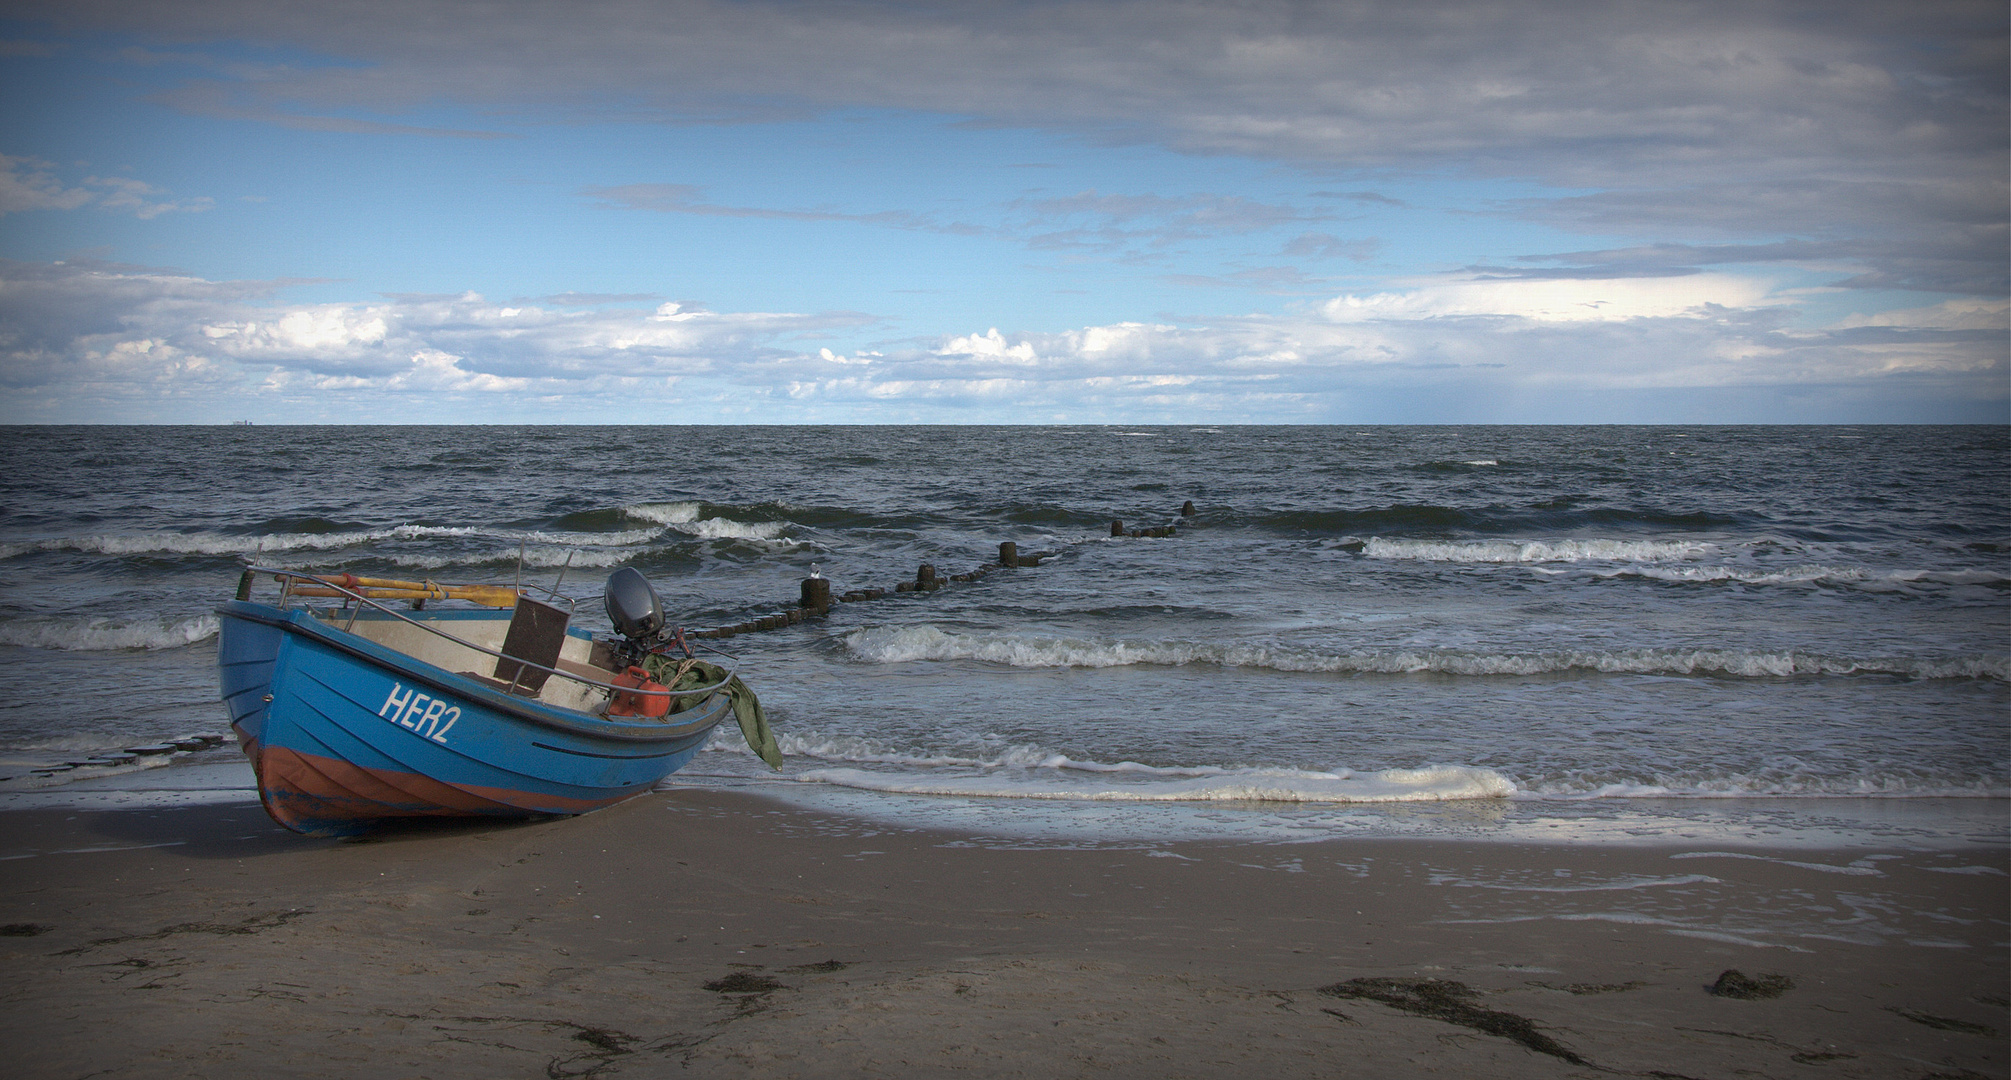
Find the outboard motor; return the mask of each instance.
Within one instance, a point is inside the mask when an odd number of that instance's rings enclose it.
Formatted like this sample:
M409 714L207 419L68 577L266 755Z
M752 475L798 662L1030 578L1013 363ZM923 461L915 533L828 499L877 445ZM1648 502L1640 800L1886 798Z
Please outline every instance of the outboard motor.
M609 576L605 588L605 608L614 629L626 639L630 650L639 654L652 646L662 637L666 623L661 602L654 588L640 572L631 567L622 567Z

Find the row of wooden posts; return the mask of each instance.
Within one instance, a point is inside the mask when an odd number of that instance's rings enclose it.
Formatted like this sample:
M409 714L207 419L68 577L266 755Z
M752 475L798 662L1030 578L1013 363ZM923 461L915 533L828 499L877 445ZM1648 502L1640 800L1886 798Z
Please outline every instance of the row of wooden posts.
M901 582L890 588L853 589L834 598L830 580L816 574L802 580L799 603L783 610L735 624L686 632L691 638L714 639L783 628L826 615L835 603L861 603L900 595L933 593L949 582L971 582L1001 570L1035 567L1058 552L1020 553L1015 542L1000 542L997 559L966 572L943 577L933 564L921 564L914 580ZM1111 537L1170 537L1177 534L1176 525L1127 529L1121 520L1112 520L1110 528ZM1193 516L1197 510L1190 500L1179 511L1183 517Z

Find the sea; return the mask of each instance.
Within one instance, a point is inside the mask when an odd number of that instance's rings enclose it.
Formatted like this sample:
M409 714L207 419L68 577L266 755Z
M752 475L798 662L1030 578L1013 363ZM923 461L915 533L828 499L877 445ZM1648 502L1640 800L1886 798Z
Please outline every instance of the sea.
M1173 836L1274 842L1377 834L1540 842L2005 846L2011 830L2011 435L2007 427L953 426L798 427L229 426L0 428L0 806L248 798L249 772L230 745L123 759L121 749L228 729L215 684L216 613L247 567L534 585L577 599L575 625L606 630L601 587L614 567L633 566L650 578L675 623L694 629L734 625L794 606L805 578L887 593L784 628L711 640L763 699L786 755L779 773L759 762L730 725L668 786L715 786L906 826L942 826L1048 845ZM900 593L926 563L947 579L993 563L1004 541L1040 563Z

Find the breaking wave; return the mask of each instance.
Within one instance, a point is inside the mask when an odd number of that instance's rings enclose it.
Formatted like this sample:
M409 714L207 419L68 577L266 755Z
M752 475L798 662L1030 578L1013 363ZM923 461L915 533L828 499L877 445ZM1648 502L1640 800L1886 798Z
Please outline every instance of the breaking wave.
M1446 765L1379 770L1197 765L1155 766L1129 761L1110 763L1074 759L1029 743L980 754L904 749L876 739L783 732L777 738L794 767L810 766L792 775L792 780L901 794L1095 801L1255 801L1307 803L1400 802L1501 798L1573 802L1636 799L1819 798L2007 798L2011 785L2003 776L1935 775L1914 770L1843 776L1791 769L1646 775L1632 780L1592 777L1579 770L1538 770L1524 775L1496 768ZM742 738L722 730L707 749L752 758Z
M1498 653L1445 649L1373 649L1334 654L1286 646L1231 642L1094 640L1007 633L960 633L925 624L911 627L865 627L850 632L841 639L852 657L868 663L890 664L929 660L978 660L1025 668L1106 667L1203 663L1291 672L1432 673L1473 676L1538 674L1578 670L1603 673L1730 676L1764 678L1793 676L1875 674L1927 679L1983 678L2011 682L2011 656L1847 658L1792 651L1713 649L1554 650L1524 653Z
M1594 539L1586 540L1522 541L1509 540L1453 541L1396 540L1372 537L1363 544L1362 555L1373 558L1466 563L1517 563L1606 561L1655 562L1693 558L1716 551L1716 545L1704 542Z
M1526 780L1522 790L1522 797L1579 801L1603 799L1642 798L2004 798L2011 795L2011 786L2001 777L1993 778L1899 774L1842 776L1786 771L1684 776L1663 775L1634 781L1590 780L1572 774Z
M1383 803L1505 798L1515 794L1515 785L1493 770L1454 766L1394 770L1368 774L1337 773L1321 774L1284 770L1242 770L1213 776L1130 784L1080 779L1060 774L945 776L881 772L848 768L818 769L796 774L798 781L902 794L1111 802L1206 802Z
M1303 803L1407 802L1505 798L1517 794L1516 784L1495 770L1465 766L1435 766L1367 772L1259 767L1203 766L1155 766L1129 761L1110 763L1078 760L1029 744L1012 746L985 757L906 751L873 740L854 737L823 738L784 732L778 740L785 756L838 765L795 772L792 780L903 794L1057 800L1162 802L1261 801ZM741 738L715 738L709 749L751 755Z
M622 512L625 516L639 520L650 521L660 525L681 525L697 520L702 508L698 502L675 502L638 504L623 507Z
M37 552L64 551L110 555L189 554L223 556L304 550L327 551L393 539L417 539L433 537L461 537L478 533L474 528L406 525L382 530L238 535L211 532L112 534L61 538L0 544L0 560Z
M563 568L603 568L623 565L635 557L636 549L611 547L597 549L568 546L540 546L525 548L522 561L526 568L548 570ZM518 556L517 549L511 548L464 556L432 556L398 553L377 556L378 560L418 570L430 570L487 565L515 566Z
M735 539L776 540L790 526L789 522L742 522L722 517L701 518L702 506L695 502L637 504L622 508L627 517L648 521L703 539Z
M155 650L176 648L208 640L218 634L219 622L214 614L180 618L150 617L123 620L104 617L82 618L25 618L0 621L0 644L67 651Z
M174 555L267 556L291 553L324 553L394 541L474 538L559 548L560 553L545 565L556 566L563 562L565 549L590 549L643 545L663 535L665 528L700 539L776 540L791 524L787 522L740 522L718 517L699 519L665 511L657 527L601 532L585 532L409 525L381 529L249 534L241 535L215 532L103 534L0 543L0 561L41 552L69 552L116 556ZM416 567L462 565L472 561L467 555L444 558L376 550L370 556ZM505 554L474 556L473 562L515 562L516 550L513 545Z
M1878 584L1996 585L2011 583L2011 576L1984 570L1952 570L1948 571L1908 570L1875 571L1862 567L1810 564L1775 570L1763 570L1721 566L1635 566L1611 572L1610 576L1638 577L1677 582L1730 582L1744 584L1799 584L1820 582L1838 584Z

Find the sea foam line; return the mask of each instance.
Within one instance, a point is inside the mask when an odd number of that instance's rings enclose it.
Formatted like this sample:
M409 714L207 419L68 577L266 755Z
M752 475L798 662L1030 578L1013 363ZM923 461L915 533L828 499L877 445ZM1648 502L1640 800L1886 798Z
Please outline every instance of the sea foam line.
M798 781L901 794L1106 802L1206 802L1377 803L1465 800L1508 797L1516 793L1513 783L1492 770L1454 765L1315 779L1306 774L1286 775L1253 770L1247 773L1136 784L1095 784L1052 774L949 776L880 772L846 768L816 769L794 775Z
M1519 776L1498 769L1468 766L1438 766L1409 770L1314 769L1247 765L1149 765L1131 761L1107 762L1074 759L1034 744L1015 744L984 755L902 747L878 739L789 731L777 735L783 753L799 767L805 763L874 767L844 781L843 786L923 794L963 794L1042 798L1081 798L1086 787L1101 783L1125 794L1107 797L1141 800L1265 798L1275 801L1363 801L1334 797L1333 788L1354 797L1365 778L1408 783L1451 775L1462 783L1475 779L1494 796L1540 802L1642 799L1859 798L2008 798L2011 788L2004 778L1913 777L1755 776L1733 773L1637 782L1582 782L1567 776ZM722 728L705 749L752 758L752 752L738 734ZM1254 791L1300 791L1299 795L1253 796ZM1016 795L1020 788L1059 791L1055 794ZM813 768L817 780L837 783ZM1179 785L1201 786L1199 796Z
M186 618L146 617L122 620L105 617L48 618L32 617L0 621L0 644L68 651L157 650L181 647L210 639L218 634L219 622L214 614L205 614Z
M1597 561L1664 561L1694 558L1717 550L1717 545L1698 541L1662 541L1595 539L1540 540L1422 541L1373 537L1364 542L1362 555L1382 559L1469 563L1527 563Z
M260 555L293 552L327 552L394 540L417 540L470 537L570 548L608 548L641 545L660 537L667 528L701 539L774 540L791 525L787 522L739 522L724 518L698 519L694 517L661 522L655 527L607 532L579 532L409 525L373 530L353 530L325 533L278 533L237 535L213 532L102 534L0 543L0 560L41 552L69 551L105 555L177 554L182 555Z
M622 507L624 516L649 521L703 539L736 539L775 540L791 526L789 522L742 522L722 517L700 518L701 506L695 502L637 504Z
M1751 570L1725 566L1636 566L1601 572L1608 577L1641 577L1674 582L1735 582L1745 584L1801 584L1819 582L1836 583L1978 585L2001 584L2011 580L2011 576L1992 571L1969 569L1945 570L1909 569L1879 571L1858 567L1807 564L1776 570Z
M222 555L308 550L330 550L391 539L467 536L477 531L470 528L407 525L378 530L319 533L290 533L234 535L211 532L171 533L102 534L0 544L0 558L12 558L24 554L49 551L75 551L89 554L126 555L160 553Z
M1579 670L1603 673L1703 675L1768 678L1807 675L1887 674L1929 679L1977 677L2011 682L2011 656L1845 658L1804 653L1714 649L1557 650L1527 653L1489 653L1442 649L1378 649L1335 654L1268 644L1177 640L1089 640L1024 634L952 632L926 624L904 627L863 627L847 633L841 640L853 658L883 665L930 660L978 660L1025 668L1108 667L1201 663L1292 672L1488 675L1529 675Z
M904 751L870 739L783 733L778 740L786 757L830 762L898 766L898 770L870 770L845 767L813 769L794 775L797 780L896 793L1109 801L1194 801L1381 802L1512 797L1518 790L1513 781L1491 768L1449 765L1367 772L1240 766L1156 766L1130 761L1110 763L1074 759L1031 744L1014 745L987 757ZM707 749L751 755L742 738L715 737Z

